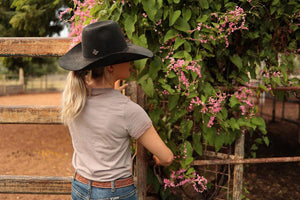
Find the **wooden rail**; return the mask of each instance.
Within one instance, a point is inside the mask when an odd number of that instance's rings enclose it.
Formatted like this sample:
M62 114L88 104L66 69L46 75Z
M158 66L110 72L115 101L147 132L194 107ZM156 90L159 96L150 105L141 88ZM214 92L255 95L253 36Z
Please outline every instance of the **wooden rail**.
M0 123L5 124L17 123L24 124L61 124L60 116L60 107L58 106L0 106Z
M8 193L12 194L16 193L29 194L47 194L70 195L71 193L71 183L72 177L58 177L36 176L16 176L4 175L0 175L0 193Z
M53 38L33 37L0 37L0 57L56 57L64 55L70 48L72 40L72 38Z

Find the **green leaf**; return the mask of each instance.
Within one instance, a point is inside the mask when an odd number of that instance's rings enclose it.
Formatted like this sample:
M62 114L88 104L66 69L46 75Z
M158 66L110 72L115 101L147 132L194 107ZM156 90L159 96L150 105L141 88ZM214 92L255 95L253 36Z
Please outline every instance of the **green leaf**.
M243 65L242 59L237 55L236 54L232 56L230 56L230 60L231 60L233 64L235 64L238 68L240 71L242 69Z
M263 135L263 140L268 147L269 145L269 141L268 137L264 136Z
M263 118L254 116L253 118L252 116L251 122L256 125L261 126L266 126L265 122Z
M210 52L213 53L213 49L210 44L204 43L201 44L201 45Z
M185 53L184 52L186 51L180 51L176 52L173 56L175 58L184 58Z
M184 18L180 17L179 17L176 22L174 26L177 30L185 32L187 32L191 30L191 28L189 24Z
M162 69L163 65L162 61L161 60L158 56L155 56L152 62L150 63L149 68L149 76L154 80L155 80L157 76L159 71Z
M187 172L186 171L186 175L189 175L195 172L195 169L193 168L189 168Z
M140 73L144 68L146 64L147 60L148 59L143 59L139 60L135 60L134 62L134 65L138 70Z
M158 8L160 9L161 8L163 4L163 0L157 0Z
M180 98L180 95L169 95L168 100L169 101L168 105L168 109L171 111L172 110L177 106L179 98Z
M262 144L262 139L261 138L257 138L256 140L255 138L255 142L259 144Z
M124 26L125 32L126 32L129 39L131 39L132 38L132 34L135 30L135 24L137 20L137 15L132 15L125 13L124 16Z
M171 117L170 122L172 123L176 122L179 118L183 117L186 113L186 110L185 109L182 109L178 110L173 110L171 113Z
M232 96L231 96L229 104L230 107L232 108L237 105L241 103L240 102L234 95Z
M158 109L152 110L149 114L150 117L153 122L154 126L155 124L156 126L161 118L162 113L163 115L163 110L159 108Z
M171 95L175 93L175 90L173 89L172 88L170 85L163 83L161 85L162 88L168 91Z
M178 31L174 29L170 29L170 31L169 29L164 38L164 43L171 39L172 39L177 36L179 32Z
M184 46L185 51L187 52L191 52L192 51L192 47L190 43L187 41L185 41Z
M193 146L194 150L198 153L198 155L202 156L202 152L203 154L202 149L201 134L199 133L194 133L192 136L193 142Z
M170 9L168 8L170 7L164 7L163 14L163 20L166 20L167 16L168 17Z
M185 141L182 147L184 152L185 149L186 151L186 155L189 157L191 157L193 153L193 149L191 143L189 141Z
M174 46L174 50L178 49L185 41L185 40L179 37L178 36L175 40Z
M132 39L133 43L139 46L141 46L145 48L148 48L147 38L146 38L145 34L143 34L138 37L137 35L133 35Z
M180 164L181 164L182 168L186 168L184 169L188 168L190 164L194 161L194 158L192 157L188 157L184 160L182 160Z
M266 86L261 84L260 83L259 88L260 88L267 92L268 92L268 90Z
M209 8L209 4L207 0L199 0L200 6L202 9L208 9Z
M187 21L189 21L192 15L191 9L184 7L182 10L182 14L183 18Z
M156 0L143 0L142 3L143 6L145 11L146 12L148 16L151 21L155 22L155 16L157 12L158 8L157 10Z
M170 13L169 22L169 26L175 25L174 24L180 16L181 15L181 11L179 10L174 11L176 12L172 12Z
M191 55L186 51L180 51L176 53L172 56L175 58L186 58L187 61L191 61L192 59Z
M230 126L234 132L234 130L239 130L240 128L240 127L235 118L231 117L229 121Z
M191 130L193 126L193 123L190 119L189 121L185 119L181 121L180 126L180 131L183 135L185 140L190 134Z
M251 146L251 150L254 151L258 150L258 146L255 144L254 144Z
M144 91L148 96L153 97L154 92L154 88L152 79L149 77L150 78L146 79L146 81L141 83L141 85Z
M225 135L223 134L219 134L221 135L216 135L215 139L214 143L215 141L215 151L217 152L223 147L225 139L224 140Z

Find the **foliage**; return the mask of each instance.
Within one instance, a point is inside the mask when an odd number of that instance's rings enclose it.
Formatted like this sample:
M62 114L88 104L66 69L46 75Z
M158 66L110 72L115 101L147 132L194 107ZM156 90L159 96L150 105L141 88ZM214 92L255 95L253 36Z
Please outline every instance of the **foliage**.
M59 9L63 6L72 6L73 4L68 0L0 0L0 37L39 37L52 36L59 33L63 28L64 24L59 20L58 15ZM12 72L17 72L20 67L24 68L25 75L31 74L32 75L40 75L50 73L58 69L56 65L55 66L56 58L3 58L3 65Z
M294 71L293 60L300 50L297 42L300 36L299 28L300 6L297 0L237 0L233 1L223 0L214 1L210 0L193 1L171 0L133 0L129 1L87 0L83 2L74 0L76 7L65 12L73 11L75 15L71 20L73 24L73 36L77 36L77 43L80 38L81 31L84 26L98 20L112 19L120 24L128 38L135 44L151 49L155 55L154 59L136 61L137 79L147 95L148 112L161 137L176 155L175 162L164 171L171 179L165 179L166 187L182 185L183 181L192 182L196 190L201 191L206 188L203 179L198 177L192 165L193 161L201 157L203 152L203 142L213 146L217 152L224 146L230 145L242 134L248 133L252 135L255 133L259 143L269 144L267 136L265 121L256 115L258 109L250 100L263 91L270 91L279 86L299 85L299 79L290 80L289 76ZM258 89L252 89L252 83L259 84Z

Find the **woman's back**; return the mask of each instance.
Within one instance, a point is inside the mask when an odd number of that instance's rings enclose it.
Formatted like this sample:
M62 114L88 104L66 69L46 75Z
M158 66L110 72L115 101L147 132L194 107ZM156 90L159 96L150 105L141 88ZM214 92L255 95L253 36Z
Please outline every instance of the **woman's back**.
M130 142L131 137L135 139L139 138L145 131L151 127L152 123L150 119L143 109L128 98L116 90L112 89L99 89L92 89L92 95L87 100L85 107L78 117L77 117L70 123L69 127L72 138L74 149L73 165L81 175L92 180L102 181L109 181L130 176L131 175Z

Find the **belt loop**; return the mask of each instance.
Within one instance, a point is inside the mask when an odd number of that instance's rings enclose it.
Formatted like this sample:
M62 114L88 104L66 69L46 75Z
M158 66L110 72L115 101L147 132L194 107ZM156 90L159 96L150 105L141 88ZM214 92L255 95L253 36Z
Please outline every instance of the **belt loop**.
M74 181L77 173L77 170L75 170L73 177L73 181Z
M111 192L114 193L115 191L115 185L114 181L111 181Z
M92 182L90 179L88 182L88 200L91 199L92 187Z

